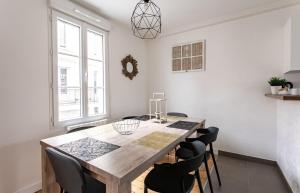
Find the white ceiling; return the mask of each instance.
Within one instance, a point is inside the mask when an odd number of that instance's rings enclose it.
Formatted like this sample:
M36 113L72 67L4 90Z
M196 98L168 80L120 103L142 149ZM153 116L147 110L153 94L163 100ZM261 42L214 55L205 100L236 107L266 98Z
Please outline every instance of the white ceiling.
M192 25L190 24L203 22L207 20L237 13L247 10L261 7L266 6L270 4L286 2L291 0L151 0L154 2L161 8L163 32L168 32L181 26ZM130 27L130 18L136 4L140 0L72 0L78 2L92 9L97 12L101 15L105 17L122 23Z

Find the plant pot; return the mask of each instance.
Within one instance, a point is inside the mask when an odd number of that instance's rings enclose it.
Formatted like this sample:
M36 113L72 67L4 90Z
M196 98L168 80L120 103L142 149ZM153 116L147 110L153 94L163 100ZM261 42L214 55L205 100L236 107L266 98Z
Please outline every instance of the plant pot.
M283 87L281 86L271 86L271 93L274 94L278 94L278 91Z

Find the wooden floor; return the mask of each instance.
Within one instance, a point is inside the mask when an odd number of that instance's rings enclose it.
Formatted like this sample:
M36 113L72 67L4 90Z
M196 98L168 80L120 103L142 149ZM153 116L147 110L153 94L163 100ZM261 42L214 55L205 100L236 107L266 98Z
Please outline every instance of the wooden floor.
M132 193L144 193L144 179L148 173L149 172L150 172L152 168L150 168L132 182ZM175 161L174 151L171 154L166 156L160 161L157 163L174 163ZM200 168L200 172L201 180L203 185L203 189L205 187L207 180L204 164L202 164L202 165ZM199 193L199 190L198 185L196 182L195 185L191 193ZM213 163L211 159L208 162L208 163L210 170L211 171L213 167ZM154 193L154 192L149 190L148 192L150 193ZM35 193L42 193L42 191L39 191Z

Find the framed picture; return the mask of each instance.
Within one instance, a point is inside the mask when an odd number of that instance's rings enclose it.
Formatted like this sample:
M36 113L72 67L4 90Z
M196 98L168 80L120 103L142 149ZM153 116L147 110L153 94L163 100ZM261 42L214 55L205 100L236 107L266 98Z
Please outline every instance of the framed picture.
M172 48L172 71L175 72L179 72L198 71L205 70L205 55L206 53L205 40L200 41L177 45L173 47Z

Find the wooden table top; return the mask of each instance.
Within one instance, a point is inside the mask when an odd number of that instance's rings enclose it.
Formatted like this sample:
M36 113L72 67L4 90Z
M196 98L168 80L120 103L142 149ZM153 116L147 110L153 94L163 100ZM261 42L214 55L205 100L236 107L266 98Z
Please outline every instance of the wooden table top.
M131 135L121 135L113 129L112 123L72 133L44 139L40 142L43 147L52 147L57 148L62 145L89 137L100 141L120 146L120 148L89 161L86 161L78 159L82 166L89 170L93 176L94 173L97 178L105 183L106 180L116 180L121 183L126 182L131 182L154 163L173 149L181 141L182 141L196 131L195 130L205 124L205 120L196 118L185 118L184 121L195 122L200 123L190 130L177 129L168 127L167 126L183 118L168 117L168 123L163 124L155 123L151 120L147 121L141 121L138 129Z

